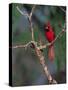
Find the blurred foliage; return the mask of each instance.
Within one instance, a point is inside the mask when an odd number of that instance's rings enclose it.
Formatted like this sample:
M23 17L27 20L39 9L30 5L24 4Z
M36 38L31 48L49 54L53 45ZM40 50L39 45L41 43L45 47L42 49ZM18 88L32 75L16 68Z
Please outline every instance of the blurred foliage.
M35 54L34 50L33 50L30 48L29 47L26 51L23 49L21 49L17 48L19 49L14 49L13 52L13 58L14 62L13 67L14 71L13 69L13 85L26 85L47 84L47 79L43 79L45 78L44 73L41 66L38 61L37 59L38 59ZM38 42L39 42L39 33L41 38L43 42L43 43L47 43L47 41L44 36L44 23L47 23L45 22L50 21L51 24L54 29L56 35L61 31L61 27L60 29L59 25L61 22L62 27L66 21L65 22L66 13L64 13L59 7L61 6L55 6L41 5L37 5L35 10L33 14L32 20L34 31L35 40ZM26 4L22 5L24 4L12 4L12 41L13 45L25 44L26 43L30 41L31 39L31 33L29 27L29 25L26 19L28 19L24 16L23 16L17 11L16 6L20 6L18 7L23 11L27 11L25 12L30 13L31 9L33 5ZM64 73L66 73L66 34L64 33L65 34L57 39L57 40L54 45L55 49L55 59L53 64L52 66L52 62L50 63L49 59L48 61L47 51L48 53L48 48L44 49L44 54L46 58L46 62L49 67L53 67L51 68L53 69L52 74L56 75L54 77L56 78L59 83L63 83L67 81L64 78L64 81L62 76L61 80L60 82L59 76L63 70ZM19 23L21 23L22 24L20 29ZM65 7L61 7L64 8L65 10ZM65 78L67 77L65 76L64 76ZM55 67L55 71L54 69ZM44 75L41 75L42 74ZM38 79L39 78L41 79Z

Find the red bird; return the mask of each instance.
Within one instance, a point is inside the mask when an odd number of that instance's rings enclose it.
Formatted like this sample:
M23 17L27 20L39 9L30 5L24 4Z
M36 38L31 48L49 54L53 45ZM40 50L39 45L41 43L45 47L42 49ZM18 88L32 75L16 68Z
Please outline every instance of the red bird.
M49 21L48 23L44 25L44 30L46 39L50 42L52 42L55 38L55 34L51 25ZM53 61L55 57L54 46L53 44L49 46L48 54L49 60Z

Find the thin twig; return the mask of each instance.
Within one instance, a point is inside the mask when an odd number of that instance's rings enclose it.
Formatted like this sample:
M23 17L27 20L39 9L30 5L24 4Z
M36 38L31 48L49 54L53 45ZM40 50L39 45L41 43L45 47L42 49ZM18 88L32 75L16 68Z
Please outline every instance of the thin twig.
M66 12L62 7L59 7L65 14Z
M33 5L32 9L29 16L30 27L32 34L32 39L34 42L34 32L32 24L32 17L34 10L36 6L37 5Z
M31 18L29 22L30 22L30 28L32 37L32 41L34 41L34 31L32 25Z
M30 16L31 18L32 16L32 15L35 9L36 5L34 5L31 11Z

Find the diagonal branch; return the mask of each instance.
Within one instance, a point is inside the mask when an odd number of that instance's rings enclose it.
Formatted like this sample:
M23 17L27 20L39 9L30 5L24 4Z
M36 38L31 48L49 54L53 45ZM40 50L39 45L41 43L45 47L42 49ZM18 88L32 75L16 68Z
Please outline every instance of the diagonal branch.
M37 47L35 50L38 57L40 61L41 66L42 65L44 72L47 77L50 84L57 84L57 81L53 79L53 78L50 73L46 64L45 63L45 58L42 52L41 53L41 49L40 51Z
M60 6L59 8L65 13L67 12Z
M18 6L16 7L17 9L20 13L20 14L25 16L29 18L29 14L27 13L23 13Z

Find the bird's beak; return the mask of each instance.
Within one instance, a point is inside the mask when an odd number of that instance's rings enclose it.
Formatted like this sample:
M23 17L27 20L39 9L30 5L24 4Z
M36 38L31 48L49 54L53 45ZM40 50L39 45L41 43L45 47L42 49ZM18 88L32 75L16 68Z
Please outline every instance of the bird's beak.
M48 27L45 27L45 29L48 29Z

